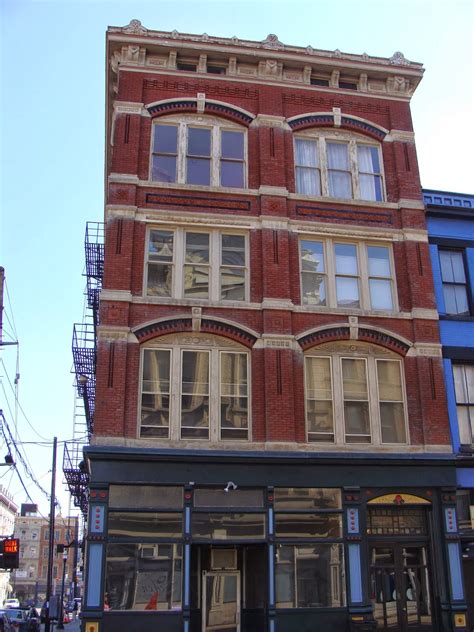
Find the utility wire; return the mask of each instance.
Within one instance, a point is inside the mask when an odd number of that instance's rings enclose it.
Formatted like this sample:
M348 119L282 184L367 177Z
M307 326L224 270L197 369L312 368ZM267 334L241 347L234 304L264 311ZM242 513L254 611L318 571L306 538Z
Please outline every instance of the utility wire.
M29 420L24 410L19 401L19 399L12 383L8 375L7 368L3 360L4 359L0 359L1 363L5 370L5 374L8 382L12 391L19 408L28 424L35 434L43 440L47 441L47 438L42 435L37 431ZM6 392L5 395L6 397Z

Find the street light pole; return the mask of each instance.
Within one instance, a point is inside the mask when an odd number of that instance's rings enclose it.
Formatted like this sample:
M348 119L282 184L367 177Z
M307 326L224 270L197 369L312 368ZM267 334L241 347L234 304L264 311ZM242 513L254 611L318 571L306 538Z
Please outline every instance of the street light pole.
M63 570L62 575L61 594L59 608L59 618L58 623L55 628L58 629L64 630L64 594L65 580L66 570L68 555L68 551L65 547L63 554Z

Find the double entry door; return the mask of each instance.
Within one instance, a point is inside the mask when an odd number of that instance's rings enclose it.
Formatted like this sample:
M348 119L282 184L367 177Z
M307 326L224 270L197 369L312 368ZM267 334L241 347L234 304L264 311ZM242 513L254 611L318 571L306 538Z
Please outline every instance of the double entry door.
M240 598L240 571L204 571L202 574L202 632L240 632L241 599Z
M389 630L393 632L431 632L434 628L433 608L430 585L430 571L428 561L428 550L426 544L406 543L372 544L370 548L371 576L371 594L378 630Z

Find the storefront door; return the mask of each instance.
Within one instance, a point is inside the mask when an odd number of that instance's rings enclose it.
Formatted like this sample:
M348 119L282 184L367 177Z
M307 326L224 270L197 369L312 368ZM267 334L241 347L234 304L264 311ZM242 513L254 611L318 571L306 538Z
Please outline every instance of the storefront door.
M216 571L208 572L204 571L202 574L202 613L203 619L202 632L240 632L240 611L241 607L240 590L240 572L236 571Z
M390 630L394 632L427 632L433 629L432 603L429 578L429 571L427 545L409 543L381 544L371 545L371 593L378 630Z

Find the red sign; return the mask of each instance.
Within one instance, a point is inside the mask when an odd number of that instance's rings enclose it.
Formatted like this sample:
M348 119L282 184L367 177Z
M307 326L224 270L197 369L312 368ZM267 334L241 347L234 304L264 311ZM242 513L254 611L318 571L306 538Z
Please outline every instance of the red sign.
M4 553L15 554L19 552L19 539L5 539L3 545L4 543Z

